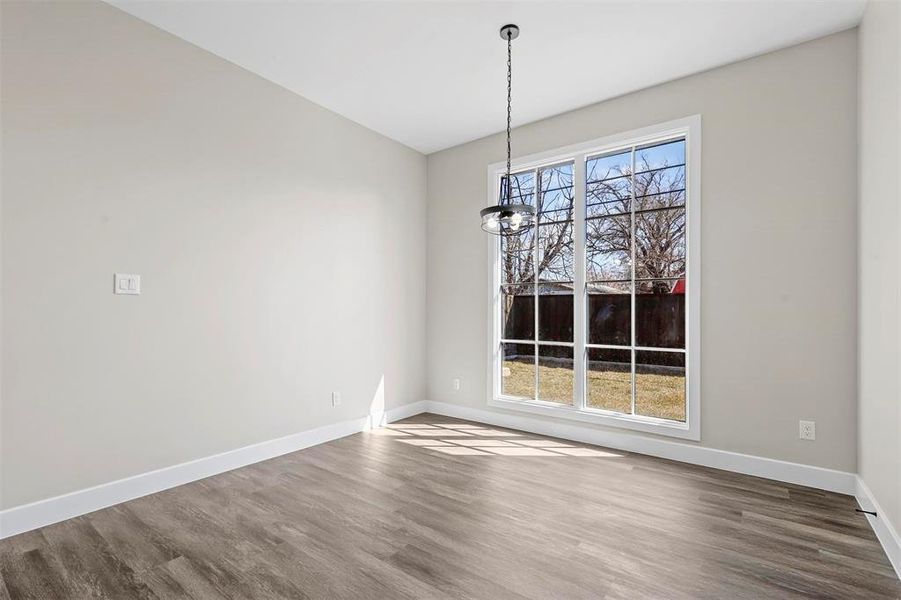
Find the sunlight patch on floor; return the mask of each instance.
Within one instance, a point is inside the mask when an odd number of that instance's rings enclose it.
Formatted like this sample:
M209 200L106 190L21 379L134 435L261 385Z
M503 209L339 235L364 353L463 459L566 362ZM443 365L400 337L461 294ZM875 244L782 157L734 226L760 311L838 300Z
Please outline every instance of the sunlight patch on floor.
M486 448L487 451L504 456L538 456L561 457L562 455L558 453L545 450L540 448L530 447L502 447L500 448Z
M419 436L461 437L469 437L472 435L466 432L453 430L433 429L414 429L412 430L395 430ZM480 431L478 435L483 435Z
M428 447L428 449L453 455L473 455L490 456L490 454L477 449L458 446L442 447Z
M505 440L487 439L459 439L453 441L457 444L470 447L516 447L514 443Z
M521 445L548 448L570 448L572 445L562 443L549 440L542 440L538 439L534 440L521 440L521 439L514 442Z
M448 446L455 445L448 441L444 441L431 439L413 438L408 439L402 439L397 441L416 446L426 446L430 447L439 446Z
M380 429L372 430L372 434L395 438L402 443L455 456L506 456L618 458L623 456L607 450L585 447L553 440L523 437L524 434L471 424L459 423L396 423Z

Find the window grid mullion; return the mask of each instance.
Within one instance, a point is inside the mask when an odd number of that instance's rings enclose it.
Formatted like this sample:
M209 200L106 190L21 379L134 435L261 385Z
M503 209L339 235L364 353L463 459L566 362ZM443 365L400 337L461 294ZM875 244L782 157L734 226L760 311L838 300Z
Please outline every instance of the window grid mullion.
M541 198L540 169L533 169L533 176L535 195L535 207L536 211L535 232L533 239L533 318L534 322L533 329L533 338L534 358L533 362L534 374L534 388L533 399L540 400L539 389L539 347L538 343L539 339L539 304L538 300L539 284L539 264L540 228L541 221L538 209Z
M637 354L635 349L637 341L636 336L636 236L635 209L636 200L635 177L635 146L632 146L630 154L631 164L631 171L630 180L631 184L630 203L631 273L630 322L631 355L630 368L630 415L636 415L636 366Z
M574 385L574 406L579 410L584 409L587 404L587 355L585 344L587 336L586 313L586 242L587 232L585 221L587 202L587 192L586 155L576 155L574 159L573 167L574 205L573 239L574 253L573 261L574 277L573 295L574 307L573 351Z
M688 351L683 348L657 347L634 346L634 350L641 351L660 352L679 353L684 354ZM604 344L597 344L588 343L584 344L585 348L607 349L614 350L629 350L633 348L633 346L626 345ZM515 340L502 340L506 342L515 342Z
M574 348L574 343L570 342L564 342L543 340L540 341L540 345L546 346L565 347ZM528 343L530 342L525 342Z

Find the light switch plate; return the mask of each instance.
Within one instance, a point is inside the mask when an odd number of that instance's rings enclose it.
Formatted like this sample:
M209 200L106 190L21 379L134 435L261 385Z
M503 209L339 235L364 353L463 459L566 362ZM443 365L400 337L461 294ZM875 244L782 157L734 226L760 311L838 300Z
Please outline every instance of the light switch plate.
M140 275L132 274L116 273L114 276L114 294L121 295L139 295L141 292L141 280Z

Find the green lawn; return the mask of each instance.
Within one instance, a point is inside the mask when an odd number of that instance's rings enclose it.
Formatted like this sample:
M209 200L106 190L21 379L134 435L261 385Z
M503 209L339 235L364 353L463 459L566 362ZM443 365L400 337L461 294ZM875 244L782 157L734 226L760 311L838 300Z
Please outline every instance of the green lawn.
M684 377L675 375L636 373L636 414L680 421L685 420ZM588 371L588 406L628 414L630 410L630 373L593 368ZM573 393L573 370L554 363L539 364L540 399L571 405ZM503 392L508 395L534 397L534 374L532 360L508 360L504 362Z

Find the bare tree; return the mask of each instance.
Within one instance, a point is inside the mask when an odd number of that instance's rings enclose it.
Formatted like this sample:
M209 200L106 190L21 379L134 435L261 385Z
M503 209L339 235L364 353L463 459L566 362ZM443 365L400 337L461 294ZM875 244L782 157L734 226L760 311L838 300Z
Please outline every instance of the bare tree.
M669 292L673 280L683 276L685 269L685 188L684 167L664 161L653 165L646 154L639 152L636 157L636 172L633 177L631 162L600 168L596 162L589 167L587 191L586 251L589 281L623 281L632 279L632 248L634 231L635 279L659 281L642 285L644 291ZM515 175L511 179L512 202L533 203L537 208L539 227L530 228L519 235L502 238L502 271L504 284L535 282L558 282L569 283L573 281L573 218L574 198L572 165L564 165L539 171L537 181L533 172ZM531 293L531 286L525 286L512 293ZM634 228L632 218L633 201L635 214Z
M534 282L537 275L542 282L573 282L573 225L574 195L571 164L539 170L538 182L532 173L513 176L511 180L512 201L529 203L535 205L539 227L533 227L516 236L502 238L504 283ZM535 255L537 245L537 262Z
M631 211L634 203L635 278L649 280L669 279L682 277L685 269L685 255L684 166L673 167L665 161L659 165L651 165L646 156L639 155L634 178L630 166L618 166L596 175L600 178L588 186L588 216L592 217L587 222L587 240L586 245L589 279L614 281L631 279L633 231ZM645 286L645 291L668 292L671 288L671 282L659 281Z

